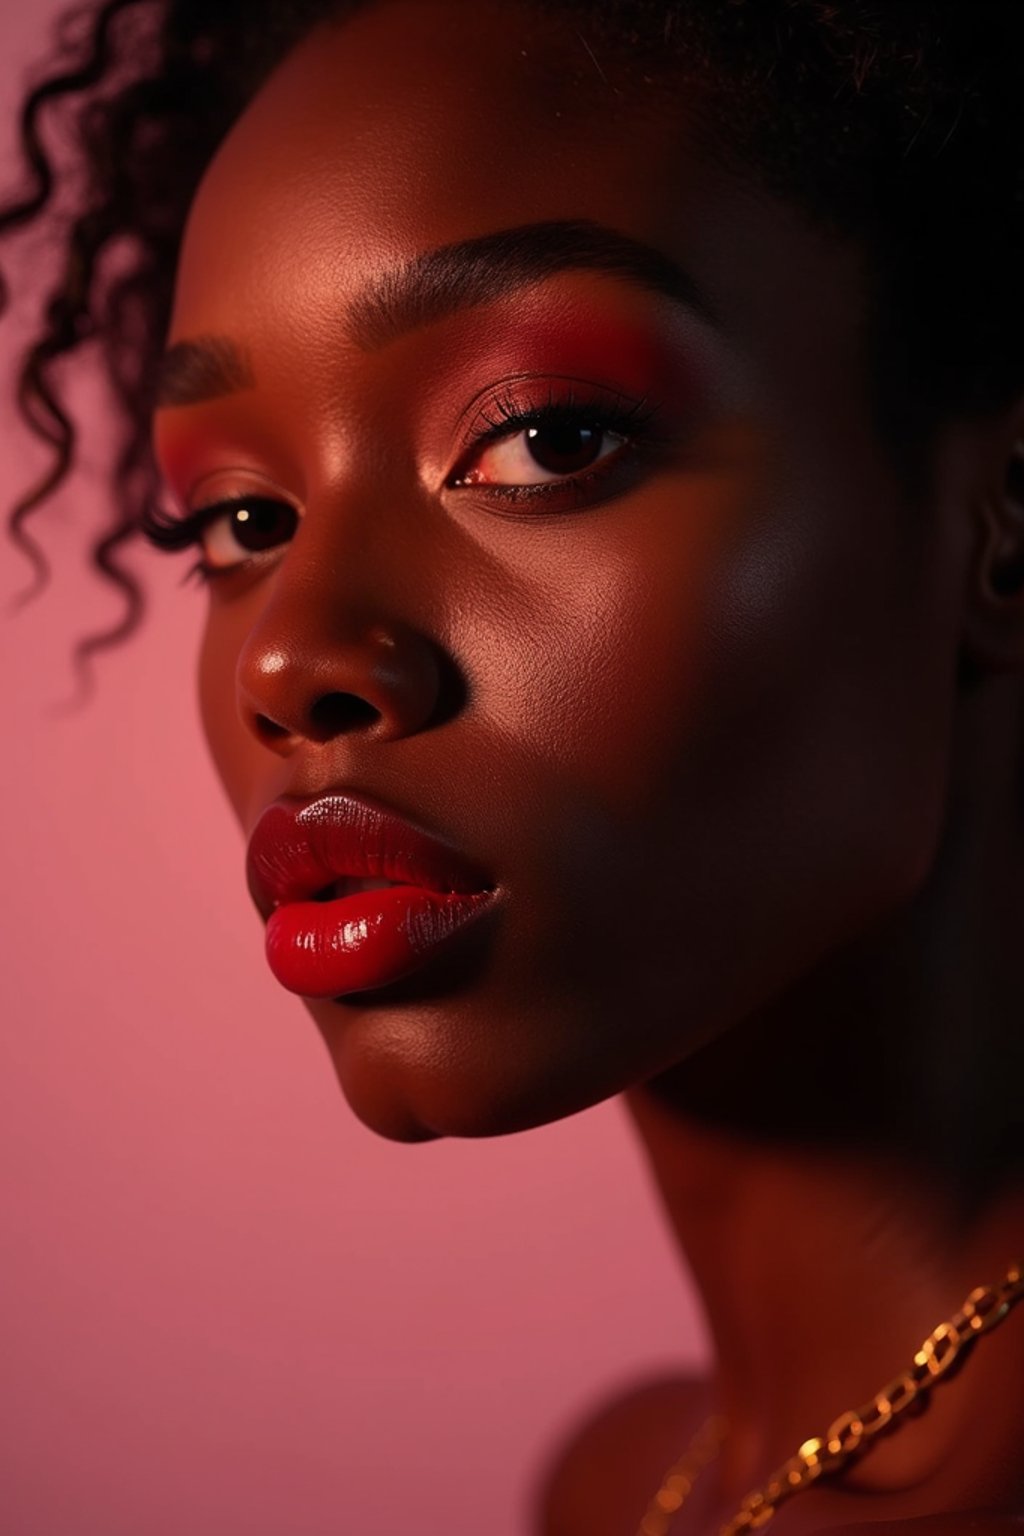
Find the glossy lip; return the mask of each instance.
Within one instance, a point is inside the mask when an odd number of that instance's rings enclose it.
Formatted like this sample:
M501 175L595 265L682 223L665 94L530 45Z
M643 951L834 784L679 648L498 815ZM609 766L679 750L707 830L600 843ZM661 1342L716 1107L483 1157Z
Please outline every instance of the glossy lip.
M299 996L344 1001L350 994L378 990L410 975L448 949L458 934L493 905L497 890L476 863L386 808L358 794L332 792L303 802L284 798L265 808L250 839L247 863L248 888L266 921L265 942L267 963L280 984ZM392 884L332 894L328 888L342 878L388 880Z
M247 888L265 920L282 904L309 900L340 877L380 878L440 893L472 894L495 890L495 883L475 861L410 824L403 817L360 794L335 791L304 800L283 796L264 809L249 839L246 866Z

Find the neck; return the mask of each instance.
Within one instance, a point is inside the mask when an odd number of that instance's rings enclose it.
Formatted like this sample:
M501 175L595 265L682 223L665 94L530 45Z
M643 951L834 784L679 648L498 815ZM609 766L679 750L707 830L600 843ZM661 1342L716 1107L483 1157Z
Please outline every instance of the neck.
M797 1148L772 1148L680 1118L644 1088L626 1095L668 1213L704 1307L715 1352L710 1392L716 1409L727 1418L730 1432L717 1466L721 1497L733 1504L762 1483L812 1435L822 1434L843 1411L861 1406L906 1366L929 1332L956 1311L976 1285L1000 1283L1014 1258L1024 1258L1024 1194L1007 1195L964 1232L957 1207L918 1171L881 1158L869 1161ZM979 1342L954 1381L936 1386L927 1417L875 1444L848 1486L890 1495L947 1476L950 1454L964 1436L977 1443L976 1424L1003 1425L1016 1446L1024 1407L1024 1303L1004 1326ZM1018 1470L1012 1495L1024 1497L1024 1469ZM998 1454L994 1440L988 1439L986 1458ZM965 1488L974 1474L963 1464Z
M742 1020L685 1062L625 1095L670 1221L703 1303L714 1348L712 1399L731 1429L717 1468L721 1498L736 1501L763 1482L811 1436L823 1433L842 1412L862 1406L907 1366L927 1335L957 1310L975 1286L1000 1283L1013 1262L1024 1259L1024 1174L1019 1160L1008 1178L1006 1154L1019 1146L1021 1085L1024 1081L1024 983L1018 958L1024 926L1024 852L1015 765L1021 761L1019 714L995 688L964 707L960 750L941 847L919 895L753 1017ZM976 1342L959 1369L934 1387L927 1411L878 1440L843 1480L846 1488L893 1495L928 1486L951 1510L980 1497L1024 1500L1018 1426L1024 1418L1024 1308L1023 1302L999 1328Z

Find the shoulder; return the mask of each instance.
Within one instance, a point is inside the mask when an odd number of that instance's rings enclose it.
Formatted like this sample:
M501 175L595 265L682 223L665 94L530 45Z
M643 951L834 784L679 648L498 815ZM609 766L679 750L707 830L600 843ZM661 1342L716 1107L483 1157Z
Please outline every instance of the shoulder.
M636 1527L636 1511L657 1485L665 1469L707 1414L707 1383L699 1377L665 1376L631 1383L610 1393L566 1425L535 1480L534 1505L538 1515L534 1527L544 1536L619 1536L622 1531Z
M631 1383L607 1394L566 1424L533 1480L533 1529L541 1536L617 1536L636 1527L637 1510L642 1508L667 1468L710 1411L708 1383L703 1377L665 1376ZM1016 1511L1005 1508L849 1523L818 1529L813 1536L1024 1536L1024 1506Z
M1016 1514L1001 1510L981 1510L954 1514L920 1516L902 1520L846 1524L821 1531L817 1536L1024 1536L1024 1510Z

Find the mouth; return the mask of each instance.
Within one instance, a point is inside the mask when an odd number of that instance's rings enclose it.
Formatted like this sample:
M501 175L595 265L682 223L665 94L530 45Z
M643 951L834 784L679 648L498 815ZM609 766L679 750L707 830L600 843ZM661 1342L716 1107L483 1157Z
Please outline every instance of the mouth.
M346 877L326 888L323 898L283 903L272 912L266 928L266 956L271 969L281 986L304 997L337 999L347 994L383 987L420 969L495 902L495 890L439 893L419 887L378 880L356 880Z
M378 877L347 876L341 876L314 892L309 899L315 902L324 903L361 892L390 888L403 883Z
M304 803L282 798L266 808L252 833L247 858L248 887L266 923L266 957L274 976L286 989L308 998L333 998L386 985L425 965L465 928L497 903L498 889L478 865L446 842L416 827L392 811L361 796L333 792Z

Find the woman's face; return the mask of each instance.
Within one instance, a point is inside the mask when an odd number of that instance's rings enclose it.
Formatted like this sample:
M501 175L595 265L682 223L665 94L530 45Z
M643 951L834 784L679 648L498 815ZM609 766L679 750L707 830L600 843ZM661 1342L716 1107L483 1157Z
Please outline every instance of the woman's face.
M271 801L335 791L369 798L458 849L488 873L496 896L450 947L399 982L307 1001L355 1113L380 1133L400 1139L505 1133L575 1112L676 1064L843 947L919 888L932 860L945 790L957 643L957 539L907 504L871 427L863 335L865 300L857 251L817 232L798 213L716 168L699 146L715 129L697 106L588 44L582 26L494 0L388 0L308 37L278 68L222 146L195 200L183 249L170 342L228 337L243 354L231 392L215 393L209 369L174 375L157 422L157 452L183 510L233 498L263 498L263 553L213 580L201 662L201 709L214 760L247 838ZM223 518L208 530L207 559L225 567L248 554L239 521ZM451 246L441 277L421 259ZM547 221L586 221L585 229L534 231Z

